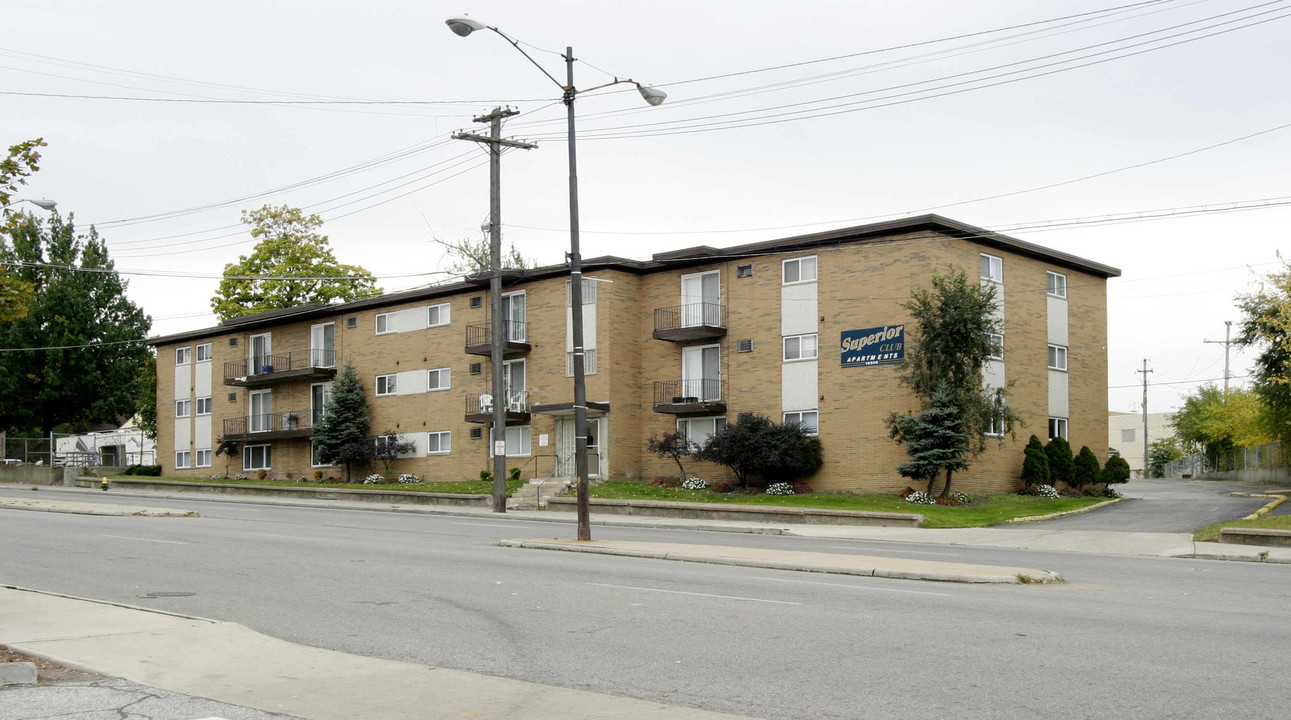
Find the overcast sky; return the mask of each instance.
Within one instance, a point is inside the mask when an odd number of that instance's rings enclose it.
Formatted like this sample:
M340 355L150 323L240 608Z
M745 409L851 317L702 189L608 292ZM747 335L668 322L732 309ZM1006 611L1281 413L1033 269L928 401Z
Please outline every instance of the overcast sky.
M503 239L543 265L560 262L568 245L567 158L559 88L496 34L456 37L443 20L466 13L509 34L555 77L564 79L564 46L574 46L579 89L627 76L666 89L668 102L652 109L624 85L579 96L578 148L584 255L639 257L692 245L732 245L933 212L1120 268L1124 276L1108 283L1110 410L1138 411L1142 360L1150 360L1150 410L1167 411L1202 381L1223 377L1223 353L1224 321L1240 319L1232 299L1278 265L1291 200L1286 159L1290 153L1291 1L1165 0L1118 6L1117 0L857 2L815 0L598 3L563 0L478 2L318 0L193 3L128 0L8 0L0 52L0 144L45 137L45 161L23 195L54 198L83 225L96 224L158 335L214 325L209 300L219 271L254 246L238 214L269 202L321 213L339 261L366 266L388 291L431 283L446 263L432 238L478 237L488 209L486 156L478 147L449 136L497 104L518 108L505 133L540 145L503 156ZM1250 356L1233 351L1233 376L1249 373ZM1139 214L1171 218L1137 222L1094 223ZM129 101L121 97L251 103Z

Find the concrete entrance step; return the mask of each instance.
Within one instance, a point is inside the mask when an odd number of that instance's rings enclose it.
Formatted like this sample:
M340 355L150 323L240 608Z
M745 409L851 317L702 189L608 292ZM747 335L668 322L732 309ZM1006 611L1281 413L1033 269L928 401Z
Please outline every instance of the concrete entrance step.
M532 510L545 509L549 498L558 495L573 484L571 480L562 478L551 478L553 479L531 481L520 488L508 499L507 509Z

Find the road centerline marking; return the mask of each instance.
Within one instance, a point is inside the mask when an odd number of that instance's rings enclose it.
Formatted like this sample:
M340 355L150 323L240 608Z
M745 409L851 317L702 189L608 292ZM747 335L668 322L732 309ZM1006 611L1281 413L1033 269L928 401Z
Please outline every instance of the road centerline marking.
M674 594L688 595L702 597L748 601L774 604L795 605L802 605L798 602L784 601L704 593L632 586L627 586L589 582L584 584L615 589L634 590Z

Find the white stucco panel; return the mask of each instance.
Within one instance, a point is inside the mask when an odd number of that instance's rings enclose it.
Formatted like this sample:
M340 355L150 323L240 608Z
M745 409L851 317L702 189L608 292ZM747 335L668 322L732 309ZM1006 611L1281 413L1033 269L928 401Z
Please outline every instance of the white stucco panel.
M1064 298L1059 298L1047 295L1048 337L1048 343L1065 346L1069 346L1068 335L1068 301Z
M426 306L400 310L396 312L396 328L399 333L426 329L428 325L427 321L428 317L428 310Z
M194 379L194 397L206 397L212 395L212 388L213 362L208 361L195 364Z
M396 394L403 395L426 393L428 390L428 376L426 370L416 370L397 373L396 388Z
M188 450L192 443L192 425L191 418L178 418L174 420L175 426L175 450L179 451Z
M597 322L596 317L597 303L584 303L583 321L584 343L584 349L597 349ZM566 307L566 352L572 352L573 348L572 329L572 307Z
M1006 385L1005 362L997 360L987 360L983 369L983 383L985 387L993 389L1004 388Z
M1049 417L1069 418L1069 375L1065 372L1054 370L1048 370L1049 382Z
M781 286L781 310L782 322L781 335L794 335L818 332L818 283L811 282L802 284Z
M198 450L207 449L212 449L213 445L212 434L212 416L199 416L194 419L194 429L193 440L194 448Z
M818 408L818 361L802 361L796 362L782 363L782 411L812 410Z
M192 364L185 364L175 366L175 400L184 399L192 397L191 391L192 385Z

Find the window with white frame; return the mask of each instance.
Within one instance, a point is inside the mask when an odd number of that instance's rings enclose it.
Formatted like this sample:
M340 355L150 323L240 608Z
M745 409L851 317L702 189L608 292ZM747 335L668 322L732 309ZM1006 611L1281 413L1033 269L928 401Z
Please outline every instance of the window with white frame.
M813 359L818 358L818 335L814 333L795 336L788 336L783 338L783 361L791 361Z
M196 358L197 362L206 362L211 360L212 356L212 343L204 343L196 346Z
M263 469L268 470L271 466L271 452L270 445L248 445L243 447L243 470L259 470Z
M450 324L450 303L441 303L443 304L432 305L428 307L428 312L427 321L428 327L434 327Z
M428 433L427 452L428 455L437 455L448 454L451 449L451 431L433 431Z
M1067 298L1067 277L1063 274L1047 271L1047 293L1052 296L1062 298Z
M182 469L191 467L191 451L177 451L175 455L175 465L176 469Z
M988 421L984 434L989 436L1002 437L1004 434L1004 427L1003 418L1000 416L992 416Z
M597 370L597 352L596 348L586 348L584 352L584 375L596 374ZM573 377L574 373L574 367L573 363L574 355L572 351L566 353L567 357L566 372L566 377Z
M582 282L582 303L586 305L597 303L597 284L596 280L589 278L584 278ZM571 282L567 280L565 283L566 291L566 307L572 307L572 297Z
M451 372L450 368L437 368L428 371L428 391L448 390L451 386Z
M693 418L678 419L676 425L678 434L687 439L693 448L700 447L718 430L727 425L727 417L699 417Z
M797 424L802 426L809 434L814 435L818 434L818 410L810 410L808 411L801 411L787 412L783 413L783 421L785 425L792 424Z
M212 466L212 449L200 449L196 451L196 462L195 467L202 468Z
M988 336L989 349L988 354L988 359L1004 361L1004 340L1002 334L990 333Z
M184 347L176 348L176 365L186 365L191 363L192 353L192 347Z
M396 394L397 376L393 374L379 375L375 377L375 392L376 396L387 396Z
M332 464L323 462L320 458L320 447L316 441L311 441L311 467L317 468L326 467L332 467Z
M782 263L782 270L783 284L813 282L817 280L817 260L815 256L785 260Z
M375 334L384 334L396 332L397 328L396 317L396 313L386 313L375 315Z
M980 254L981 278L987 280L998 283L1003 283L1002 264L1002 259L999 257L983 253Z
M509 426L505 428L506 457L528 457L531 453L531 426ZM491 450L494 436L491 428L489 437Z
M190 417L192 413L192 400L188 399L177 400L175 404L175 418L183 418Z
M212 398L208 396L209 397L200 397L196 399L196 416L207 416L212 414Z
M1068 351L1066 347L1052 344L1048 346L1048 365L1049 369L1065 371L1068 369Z
M1068 420L1064 418L1049 417L1048 422L1048 427L1049 439L1060 437L1064 439L1068 439Z
M1134 428L1121 429L1121 442L1128 443L1137 442L1136 429Z

